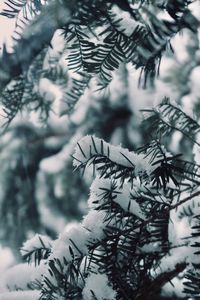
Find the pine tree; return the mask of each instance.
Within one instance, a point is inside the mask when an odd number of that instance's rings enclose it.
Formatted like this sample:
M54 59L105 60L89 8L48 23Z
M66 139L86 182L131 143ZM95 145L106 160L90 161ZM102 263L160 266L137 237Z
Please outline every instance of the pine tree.
M120 141L128 148L137 148L127 135L126 127L130 124L131 113L124 97L120 97L117 106L109 106L105 96L99 110L91 104L85 113L83 130L77 134L80 127L70 122L69 141L62 150L58 147L55 151L56 159L62 157L60 170L67 166L70 173L70 160L65 155L70 157L72 147L78 141L73 158L75 168L84 173L93 171L95 178L91 186L88 203L89 211L80 224L68 226L55 241L41 234L25 242L21 250L22 255L31 265L20 264L7 272L2 283L5 293L1 296L6 299L96 299L164 299L166 293L172 299L180 296L177 291L179 283L184 291L181 297L199 299L199 206L198 202L199 190L199 123L166 98L154 109L147 109L147 122L151 135L146 145L130 152L125 148L114 146L109 143L117 126L122 129L124 139ZM125 73L129 64L141 70L140 85L146 87L153 84L164 52L171 47L170 42L175 35L186 29L196 36L199 28L199 21L190 10L190 3L195 1L106 1L102 0L86 1L38 1L6 0L7 7L0 14L10 18L16 18L16 28L14 34L14 44L12 54L4 46L0 63L0 76L1 98L7 120L5 124L6 128L19 112L30 111L39 114L43 122L48 122L53 105L51 95L46 87L47 83L58 87L62 104L61 115L76 113L78 100L81 108L81 96L95 87L103 91L110 85L117 69ZM187 139L194 148L196 164L192 159L187 160L178 153L169 153L164 136L168 137L178 131ZM59 29L65 43L61 50L53 56L50 50L53 36ZM40 183L56 181L58 172L49 177L45 172L50 159L46 158L41 163ZM51 152L37 158L36 170L42 158L53 154L50 146ZM179 280L174 289L168 286L173 280ZM104 126L104 120L110 121L111 127ZM82 137L87 134L97 134L102 137L97 139L94 135ZM71 178L71 185L77 184L78 180ZM102 120L95 117L96 113L104 116ZM20 281L18 273L23 273L25 277ZM15 171L22 177L17 165ZM90 120L93 116L95 120L90 126ZM32 167L28 160L27 169ZM181 227L185 228L185 233L181 232ZM162 13L168 14L167 20ZM63 193L63 199L66 195L66 189ZM30 159L33 154L29 151ZM177 278L182 274L182 279Z

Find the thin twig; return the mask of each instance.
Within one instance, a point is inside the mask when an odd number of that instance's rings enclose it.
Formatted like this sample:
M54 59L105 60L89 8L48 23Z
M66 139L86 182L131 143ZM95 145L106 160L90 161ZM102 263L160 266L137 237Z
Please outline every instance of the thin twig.
M195 197L200 195L200 190L183 199L177 203L173 205L171 205L170 210L172 210L176 208L186 202L190 200Z

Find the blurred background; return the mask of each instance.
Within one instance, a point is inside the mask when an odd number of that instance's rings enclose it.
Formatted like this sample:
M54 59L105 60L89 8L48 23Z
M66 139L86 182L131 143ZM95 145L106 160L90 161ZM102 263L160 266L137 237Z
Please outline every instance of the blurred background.
M175 38L172 43L173 53L170 48L161 62L160 75L153 86L148 86L145 90L138 87L138 79L141 73L128 65L121 65L120 69L114 73L114 78L108 89L101 91L97 91L97 83L93 80L77 104L73 113L69 116L65 115L65 104L62 100L65 91L62 85L53 83L52 78L43 74L39 74L32 88L30 96L33 100L33 105L17 114L7 129L3 126L5 121L3 105L0 109L0 124L2 129L0 137L0 164L1 168L0 177L0 273L17 261L21 260L19 249L25 241L36 233L47 234L55 239L64 227L71 222L79 222L87 211L87 201L92 174L81 174L73 169L72 158L75 145L80 138L87 134L93 134L115 145L120 145L135 150L152 139L148 124L142 122L144 115L141 110L145 108L153 107L160 103L165 96L169 97L171 101L179 104L186 113L198 120L200 116L200 32L193 33L186 30L181 35ZM71 83L67 76L70 72L61 54L64 46L64 39L59 31L54 36L50 55L43 60L43 69L55 60L56 68L60 68L62 77L65 70L65 84L67 88ZM184 153L186 158L200 163L200 154L195 152L190 143L184 139L180 132L176 132L171 136L165 138L164 142L172 153ZM6 43L7 47L12 51L12 43L11 36L15 23L1 16L0 44ZM195 14L200 12L195 3L191 7ZM42 102L42 106L37 104Z

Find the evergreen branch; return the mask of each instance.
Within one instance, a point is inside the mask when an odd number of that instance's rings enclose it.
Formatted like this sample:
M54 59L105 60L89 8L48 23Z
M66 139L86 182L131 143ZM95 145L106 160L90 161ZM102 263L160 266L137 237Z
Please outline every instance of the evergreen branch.
M0 15L4 16L8 18L14 18L18 19L19 15L21 14L24 19L28 20L29 18L34 16L38 14L41 10L42 6L47 4L49 0L35 0L31 1L27 0L6 0L4 4L6 7L0 13Z
M154 296L160 292L162 287L167 283L171 281L171 280L186 269L187 263L183 262L185 263L180 263L175 265L173 270L170 270L163 273L159 274L160 275L151 282L147 282L147 285L146 283L145 287L139 295L137 295L135 299L140 300L146 300L150 299L150 297Z
M46 260L49 256L51 252L51 249L44 247L40 247L42 248L37 248L29 252L25 253L24 252L22 258L28 262L29 264L32 261L34 261L35 266L40 265L41 260Z
M69 52L67 58L69 70L70 69L74 71L84 70L85 69L84 56L88 57L87 56L88 53L91 54L91 52L94 48L94 43L89 42L89 37L85 34L83 30L81 30L81 26L79 26L75 25L68 33L66 37L68 44L67 49Z
M24 72L26 72L30 64L35 58L38 53L40 53L44 46L49 45L55 31L71 21L71 15L75 7L75 0L65 5L62 3L55 1L48 5L44 7L41 12L31 23L24 31L20 39L14 47L13 53L8 53L4 45L2 56L0 63L0 91L9 83L12 78L20 75ZM49 18L52 19L50 23L48 22Z
M21 10L27 2L27 0L8 0L6 1L5 2L5 6L6 4L7 8L3 9L1 13L0 11L0 15L10 18L15 18Z
M88 164L98 165L97 169L100 173L102 177L107 178L112 177L115 179L120 179L124 182L125 178L129 178L131 180L137 176L142 177L146 174L147 170L150 166L148 160L144 155L131 152L118 146L118 147L110 145L101 139L94 137L90 136L86 136L80 140L78 145L75 150L75 154L73 155L74 161L74 167L79 168L85 169Z
M75 75L79 75L73 78L73 75L70 76L68 82L68 86L64 88L63 89L63 93L62 100L65 104L66 106L63 111L62 110L61 116L66 114L68 113L72 113L73 109L74 109L75 105L88 87L91 76L87 74L84 72L80 72Z
M188 5L196 1L194 0L187 0L183 1L179 0L168 0L166 3L165 8L171 17L175 20L180 19L183 13L188 9Z
M189 196L188 196L181 200L177 203L173 205L171 205L170 210L176 209L178 207L184 203L188 201L189 201L195 197L199 196L200 195L200 191L198 191L194 193Z
M7 119L3 126L7 127L17 114L22 109L23 105L22 99L24 94L24 89L25 79L23 75L20 75L17 79L12 81L9 85L7 85L5 89L2 93L0 97L1 102L4 107L3 110L5 114L3 117Z
M31 21L32 21L36 18L35 17L39 15L44 6L48 5L48 1L50 0L35 0L29 1L26 0L21 8L15 17L16 21L15 23L15 27L14 31L12 35L12 38L15 45L21 38L21 36L26 28L30 25ZM10 1L12 0L8 0Z
M155 126L157 131L161 132L162 135L168 134L172 131L176 130L180 132L194 143L195 143L199 146L200 146L200 142L199 144L194 138L195 135L199 132L200 132L200 125L194 120L181 110L180 108L176 107L170 103L168 98L165 98L161 104L155 109L149 110L142 110L142 111L150 113L150 116L146 119L151 122L151 128L154 132L155 130Z
M15 79L10 82L3 91L0 98L2 104L3 104L4 108L3 108L7 121L5 124L6 128L18 113L21 112L23 108L27 108L32 107L35 111L40 110L42 115L43 110L48 115L50 108L48 101L41 100L41 96L39 87L40 85L40 80L43 78L52 78L52 68L46 69L42 69L44 61L47 51L46 47L42 52L38 54L34 61L29 67L28 71L22 75L19 76ZM60 78L59 69L56 73L57 76L59 76L55 82L60 84L61 76Z
M136 52L133 56L132 62L138 67L142 67L145 70L146 76L150 73L150 77L154 77L155 71L156 60L160 61L161 55L164 45L171 35L176 33L176 29L183 28L179 25L159 20L151 16L150 21L152 26L152 30L145 30L146 34L143 34L140 26L136 28L132 36L135 40L128 39L122 34L115 32L117 42L112 50L111 36L113 33L113 28L111 28L110 38L106 37L101 45L96 46L92 43L86 40L83 31L77 35L79 42L79 47L72 49L72 53L69 55L71 62L71 66L78 68L82 67L85 70L97 73L97 69L101 79L107 83L111 80L110 72L119 67L120 62L126 59L131 60L134 42L136 46ZM69 30L69 24L73 22L72 17L75 10L77 0L66 4L54 1L42 8L40 2L34 2L33 8L29 7L36 14L41 8L41 13L27 26L14 47L14 53L10 54L4 49L1 64L0 63L1 71L1 89L3 89L13 76L17 76L26 71L30 63L40 51L44 45L50 44L50 41L56 29L61 28L65 26ZM84 10L85 17L88 13L88 25L91 21L89 15L89 11L96 16L95 12L95 8L99 9L100 5L105 2L98 0L95 7L84 4ZM189 11L185 17L184 12L181 21L177 21L183 26L189 26L187 22L192 23ZM113 5L108 3L102 13L100 9L99 25L103 25L105 20L101 19L102 15L108 15L107 10ZM78 63L75 52L85 49L82 55L83 61ZM48 20L51 15L51 22L49 25ZM158 43L162 44L159 51ZM139 34L140 38L136 38L136 43L135 38ZM145 55L150 52L150 56ZM150 11L146 14L150 15ZM144 11L144 6L141 7ZM40 28L44 29L41 32ZM102 58L104 62L102 65Z
M121 34L121 33L114 31L110 25L106 25L106 29L101 32L97 38L94 32L93 35L93 40L95 37L96 43L92 42L90 37L88 34L88 29L82 26L74 26L68 34L67 39L72 44L67 47L67 49L69 52L67 59L69 68L75 71L82 70L90 74L95 74L100 80L99 84L104 87L112 80L111 72L117 69L119 65L127 56L127 59L129 55L128 53L132 51L132 45L131 40Z
M200 165L199 165L196 164L191 162L178 159L175 159L176 170L177 169L181 174L181 172L186 175L192 178L192 179L196 178L200 179L200 173L199 175Z
M25 242L22 248L21 249L22 258L28 262L29 263L32 261L34 261L35 266L40 265L41 260L46 260L49 256L51 252L51 245L50 241L46 242L45 238L43 242L43 238L39 235L36 235L32 240ZM39 245L38 243L39 241Z
M184 281L184 288L183 292L188 295L192 295L195 299L198 299L199 298L200 288L200 276L199 267L196 267L198 268L188 270L185 275L186 281Z
M141 9L144 10L146 14L149 19L150 27L149 25L148 33L145 38L141 40L133 57L133 63L137 68L141 68L141 73L140 84L141 82L142 76L144 73L144 81L143 85L146 86L148 77L152 83L155 76L159 74L159 69L160 63L163 53L167 48L170 43L171 39L179 32L184 28L188 28L194 32L199 26L199 21L192 15L188 9L181 10L181 18L173 22L164 20L160 20L157 18L155 18L155 14L145 7ZM176 6L177 10L173 13L179 14L180 7Z

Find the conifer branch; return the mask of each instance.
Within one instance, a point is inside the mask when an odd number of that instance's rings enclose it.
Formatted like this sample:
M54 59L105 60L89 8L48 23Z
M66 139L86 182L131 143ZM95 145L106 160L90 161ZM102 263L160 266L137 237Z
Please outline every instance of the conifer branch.
M148 300L152 298L150 297L155 297L155 295L159 295L160 292L162 287L167 283L171 281L171 280L186 269L187 264L185 261L184 263L180 263L175 265L173 270L170 270L162 273L157 276L157 278L156 278L151 281L146 283L145 287L142 291L141 294L137 295L135 299L138 300Z
M186 202L191 200L195 197L199 196L200 195L200 191L198 191L185 198L181 200L177 203L173 205L171 205L170 210L176 209L178 207Z
M185 113L178 107L173 105L170 103L168 98L164 98L161 104L156 107L156 109L151 109L143 110L141 111L146 112L149 114L146 119L147 122L149 119L150 128L153 132L158 131L156 132L161 132L163 135L168 134L172 131L178 131L180 132L194 143L200 146L200 143L195 139L195 135L199 132L200 132L200 126L197 121L196 121L189 116Z
M66 3L61 2L63 1L54 1L48 5L42 8L41 12L27 27L22 34L21 38L17 42L13 49L13 53L8 53L5 46L4 47L0 63L0 90L4 89L4 88L10 81L12 79L19 76L28 70L29 66L35 58L41 51L45 46L49 45L54 34L56 30L62 27L70 22L72 17L72 13L74 10L76 1L74 0ZM51 22L48 22L50 18Z

